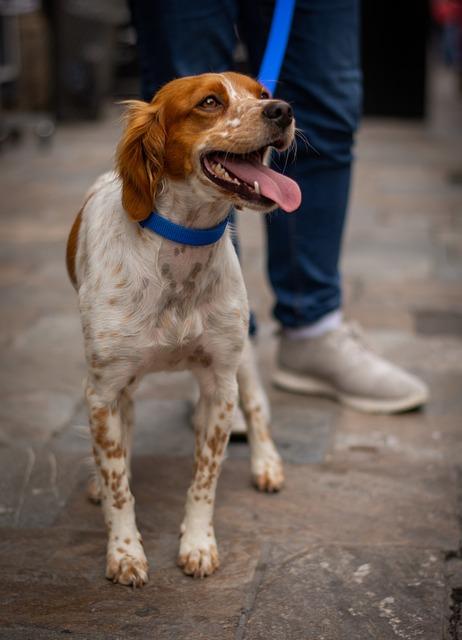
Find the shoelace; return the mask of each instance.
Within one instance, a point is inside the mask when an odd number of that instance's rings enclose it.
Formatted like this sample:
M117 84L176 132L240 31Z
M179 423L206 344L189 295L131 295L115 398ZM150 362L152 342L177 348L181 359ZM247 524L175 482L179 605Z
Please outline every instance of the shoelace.
M373 353L378 355L377 349L367 340L364 330L356 321L347 321L349 322L344 322L336 336L336 343L339 348L343 348L347 345L352 354L361 354L365 352Z

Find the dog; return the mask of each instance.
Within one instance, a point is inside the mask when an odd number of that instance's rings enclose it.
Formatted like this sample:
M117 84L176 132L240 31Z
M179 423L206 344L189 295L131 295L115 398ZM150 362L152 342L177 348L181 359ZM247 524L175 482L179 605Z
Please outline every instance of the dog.
M135 519L134 498L130 489L130 459L133 422L132 393L144 373L190 369L197 379L200 395L192 420L195 430L195 460L192 484L188 490L177 563L188 576L203 577L211 574L220 566L213 523L215 490L235 412L239 402L247 422L253 482L260 491L279 491L284 481L281 461L269 432L269 406L256 370L248 334L249 307L241 270L228 230L215 242L196 246L173 241L142 226L153 210L171 222L193 231L225 226L231 207L267 213L279 206L290 212L300 205L300 192L296 183L263 164L271 149L286 151L294 140L295 122L290 104L272 98L259 82L241 74L230 72L177 78L160 89L150 103L129 100L126 127L116 152L116 171L101 176L91 188L71 230L67 247L67 268L78 295L88 369L86 395L98 485L108 534L106 578L124 585L141 586L148 581L148 565Z

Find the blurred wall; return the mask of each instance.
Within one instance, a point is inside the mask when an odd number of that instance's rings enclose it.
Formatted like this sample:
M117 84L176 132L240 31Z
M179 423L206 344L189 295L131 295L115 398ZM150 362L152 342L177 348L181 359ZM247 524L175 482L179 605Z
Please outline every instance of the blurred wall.
M406 0L402 2L391 2L387 0L362 0L362 60L364 83L364 111L366 115L412 118L421 118L425 115L426 97L426 81L427 47L429 27L429 7L426 0Z

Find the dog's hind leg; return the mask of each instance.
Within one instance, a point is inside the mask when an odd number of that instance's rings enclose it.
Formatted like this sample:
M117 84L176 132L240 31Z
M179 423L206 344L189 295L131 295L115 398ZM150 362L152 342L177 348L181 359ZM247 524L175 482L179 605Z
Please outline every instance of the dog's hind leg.
M148 566L135 520L134 499L129 487L129 471L127 462L128 452L128 437L126 423L123 417L124 395L126 391L115 393L88 381L86 393L89 410L94 455L100 485L103 511L108 534L106 578L126 585L141 586L146 583ZM129 402L125 409L131 407Z
M248 437L251 453L251 471L253 483L259 490L271 492L280 490L284 482L282 463L271 436L269 428L270 414L268 399L260 381L254 358L253 349L248 337L245 343L237 378L238 382L240 403L247 421L248 431Z
M123 423L123 428L124 444L126 452L126 466L128 479L131 480L131 466L132 446L134 422L134 403L131 395L127 388L122 391L120 402L121 416Z
M203 577L211 574L218 568L219 562L213 523L213 517L216 486L231 428L232 419L237 399L237 385L235 373L229 367L226 371L196 370L201 394L194 418L196 436L194 474L193 481L187 493L185 516L181 528L181 538L178 563L185 573L197 577Z

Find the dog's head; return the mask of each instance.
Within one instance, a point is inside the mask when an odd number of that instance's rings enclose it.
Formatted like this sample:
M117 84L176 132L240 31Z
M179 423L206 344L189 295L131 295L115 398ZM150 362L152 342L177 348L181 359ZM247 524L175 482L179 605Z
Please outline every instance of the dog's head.
M243 206L266 213L278 206L287 211L294 211L300 204L300 190L294 181L264 166L263 162L271 147L281 151L286 150L294 140L295 123L290 105L283 101L271 99L265 88L258 82L244 75L230 72L219 74L206 74L174 80L163 87L149 103L134 101L130 102L127 126L117 151L117 166L122 182L122 196L124 208L134 220L141 220L148 216L152 209L157 190L162 181L186 182L209 201L225 200L239 208Z

